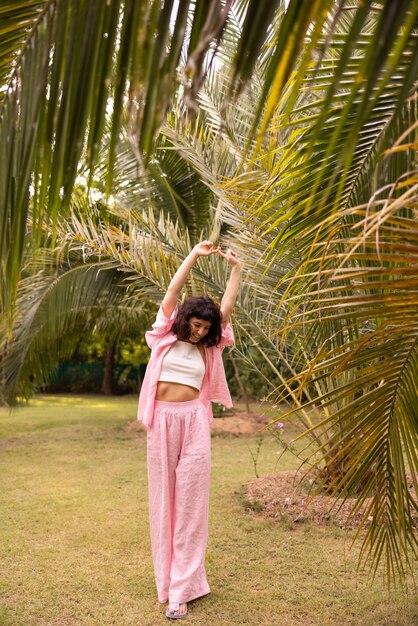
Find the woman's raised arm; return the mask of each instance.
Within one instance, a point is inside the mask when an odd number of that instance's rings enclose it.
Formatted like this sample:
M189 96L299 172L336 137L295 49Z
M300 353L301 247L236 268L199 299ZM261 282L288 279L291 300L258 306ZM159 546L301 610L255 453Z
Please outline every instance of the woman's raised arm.
M176 272L172 279L162 302L162 306L164 313L167 317L170 317L176 306L178 296L185 284L192 268L197 259L201 256L208 256L220 252L220 248L214 248L214 244L209 241L203 241L196 245L182 263Z
M224 295L222 299L220 307L222 315L222 323L224 327L228 322L234 306L238 294L240 281L241 268L241 264L236 253L230 249L225 253L218 251L228 262L232 266L230 275Z

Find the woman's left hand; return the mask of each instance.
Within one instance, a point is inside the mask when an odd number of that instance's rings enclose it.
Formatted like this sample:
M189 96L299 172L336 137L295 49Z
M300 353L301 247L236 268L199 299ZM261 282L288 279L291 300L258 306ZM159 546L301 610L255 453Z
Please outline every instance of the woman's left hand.
M218 250L219 254L224 258L225 258L230 265L234 266L238 265L239 267L241 264L239 259L237 253L230 249L227 249L227 252L225 253L220 250Z

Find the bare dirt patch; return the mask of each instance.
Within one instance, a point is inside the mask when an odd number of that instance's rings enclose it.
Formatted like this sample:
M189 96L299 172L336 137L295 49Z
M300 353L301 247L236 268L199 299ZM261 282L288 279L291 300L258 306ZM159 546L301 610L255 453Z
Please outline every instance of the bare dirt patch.
M358 515L346 526L349 512L352 507L352 502L347 502L338 509L338 500L325 495L319 495L310 501L309 483L306 479L301 483L301 475L291 471L286 471L266 475L248 482L246 486L246 498L248 502L248 507L259 512L266 517L281 520L285 519L293 523L309 521L324 525L328 525L333 522L341 527L353 528L357 526L362 516Z
M211 427L211 432L216 435L226 435L238 437L252 435L258 431L270 421L268 417L254 413L248 413L244 411L236 411L221 417L215 417ZM144 431L143 425L137 419L127 424L126 430L131 433Z
M242 411L237 411L233 414L215 418L211 426L212 433L219 434L227 434L233 436L252 435L270 422L270 419L266 416L255 413L249 413Z
M349 518L349 514L355 502L350 498L343 503L341 499L321 494L317 495L311 500L310 493L310 484L308 480L301 481L301 475L291 471L286 471L266 475L247 483L245 494L248 509L260 512L264 517L290 521L294 523L310 521L320 525L334 524L342 528L351 529L357 528L364 517L371 500L367 500L354 517ZM364 526L369 525L372 518L368 516ZM418 515L414 514L415 525L418 526ZM412 490L412 480L408 479L408 487Z

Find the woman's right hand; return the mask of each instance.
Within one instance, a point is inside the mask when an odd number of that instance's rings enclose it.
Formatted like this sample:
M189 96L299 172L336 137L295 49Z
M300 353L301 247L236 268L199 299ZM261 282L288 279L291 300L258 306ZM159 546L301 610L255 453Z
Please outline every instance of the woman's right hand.
M223 258L227 260L228 263L232 266L241 266L241 263L238 257L237 253L230 249L228 249L226 253L223 253L219 248L219 253Z
M212 254L218 253L220 250L220 248L214 248L214 246L213 242L205 240L196 245L193 249L193 252L195 252L197 256L208 256Z

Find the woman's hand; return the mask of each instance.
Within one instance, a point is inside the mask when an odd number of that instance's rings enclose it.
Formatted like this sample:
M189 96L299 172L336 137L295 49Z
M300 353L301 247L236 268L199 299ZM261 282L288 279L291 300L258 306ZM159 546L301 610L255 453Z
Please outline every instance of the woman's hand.
M193 249L193 252L198 256L207 256L220 252L220 248L214 248L214 244L210 241L205 240L196 245Z
M235 265L241 266L240 260L239 259L237 253L230 249L227 249L227 253L223 253L220 249L217 249L218 253L224 258L226 259L228 263L232 266L237 266Z

